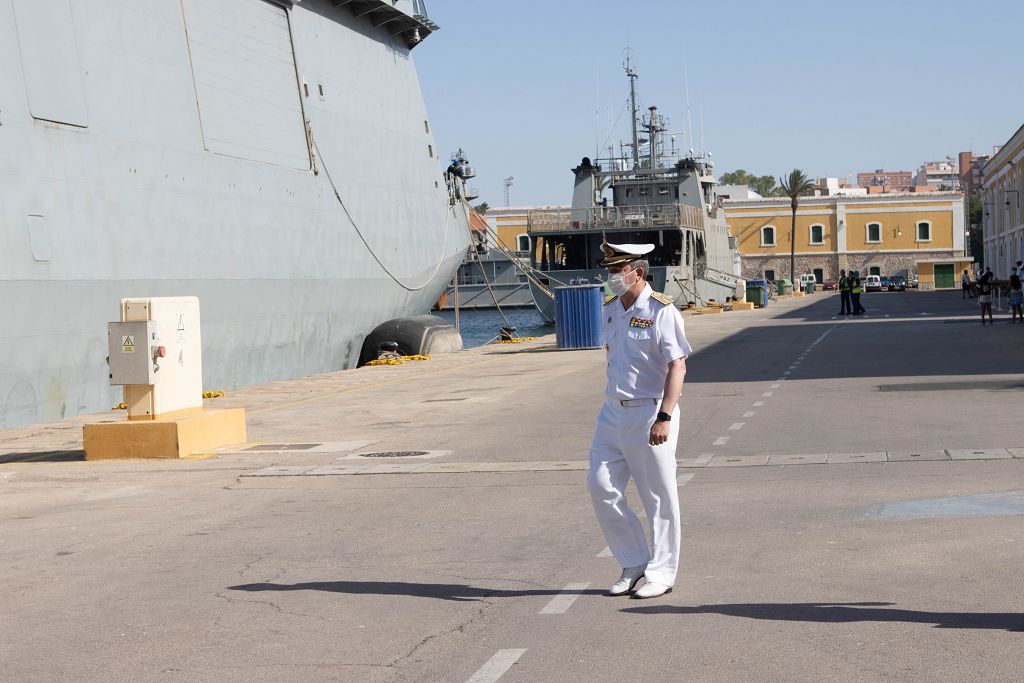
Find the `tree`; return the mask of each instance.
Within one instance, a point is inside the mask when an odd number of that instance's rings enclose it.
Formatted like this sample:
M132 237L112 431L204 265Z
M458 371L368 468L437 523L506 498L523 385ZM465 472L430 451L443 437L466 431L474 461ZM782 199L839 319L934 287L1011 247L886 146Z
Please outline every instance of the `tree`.
M473 205L473 210L482 215L485 215L489 209L489 206L487 202L483 202L479 204L474 206Z
M791 201L792 219L790 240L791 244L790 257L790 280L795 283L795 230L796 216L799 203L799 197L814 188L814 183L809 179L799 169L795 169L790 172L789 176L778 181L782 196L788 196Z
M981 198L976 196L971 198L968 203L968 218L969 240L968 248L969 250L969 255L975 258L979 264L982 264L984 258L982 229L983 217L983 204Z
M763 196L772 196L777 194L774 177L770 175L759 176L748 173L743 169L737 169L736 171L723 173L721 177L721 183L733 185L747 185L754 191Z

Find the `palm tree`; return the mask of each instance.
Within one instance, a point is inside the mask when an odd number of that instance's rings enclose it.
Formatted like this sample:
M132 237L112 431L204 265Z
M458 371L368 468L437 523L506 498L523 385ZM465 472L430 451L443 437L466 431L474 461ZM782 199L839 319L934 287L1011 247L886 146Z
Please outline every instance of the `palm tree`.
M779 184L782 195L787 196L791 199L792 219L790 241L791 246L790 253L790 280L795 283L795 229L796 215L799 203L799 197L814 187L814 183L804 175L800 169L793 169L787 178L779 178Z

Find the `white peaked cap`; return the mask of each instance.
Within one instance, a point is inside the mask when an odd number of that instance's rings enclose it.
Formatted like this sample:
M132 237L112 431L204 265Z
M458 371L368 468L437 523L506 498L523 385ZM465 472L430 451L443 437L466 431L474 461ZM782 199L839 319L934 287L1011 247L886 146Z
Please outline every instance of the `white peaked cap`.
M606 266L615 265L628 263L641 257L647 254L653 250L656 245L650 244L613 244L604 242L602 246L604 257L599 265Z

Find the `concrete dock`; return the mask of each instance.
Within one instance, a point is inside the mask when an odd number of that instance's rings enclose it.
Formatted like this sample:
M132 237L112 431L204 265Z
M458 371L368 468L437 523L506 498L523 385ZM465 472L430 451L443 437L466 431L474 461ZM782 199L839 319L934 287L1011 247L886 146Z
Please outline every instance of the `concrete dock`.
M82 462L82 423L121 418L114 413L0 432L0 668L4 680L281 681L930 680L1021 680L1024 607L1019 576L1024 563L1024 446L1020 398L1024 380L1024 325L980 325L976 300L961 300L959 291L866 294L867 317L837 319L838 297L825 293L779 301L756 311L686 317L693 347L682 404L679 481L684 520L682 565L674 593L649 602L602 596L620 570L606 549L585 488L587 448L604 389L604 351L556 352L553 339L475 349L399 366L372 367L233 391L208 406L247 408L250 442L186 460Z

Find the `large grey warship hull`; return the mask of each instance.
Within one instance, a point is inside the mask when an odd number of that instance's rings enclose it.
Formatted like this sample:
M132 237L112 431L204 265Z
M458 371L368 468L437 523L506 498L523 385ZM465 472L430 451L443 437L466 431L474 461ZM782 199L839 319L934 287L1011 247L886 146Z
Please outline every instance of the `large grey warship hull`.
M436 27L424 15L421 0L331 2L319 0L135 0L131 2L0 0L0 327L0 428L105 410L120 400L120 389L106 383L106 321L116 319L121 297L197 295L201 300L205 386L220 389L353 367L366 334L381 322L430 310L461 262L469 243L466 211L459 201L450 201L409 50Z

